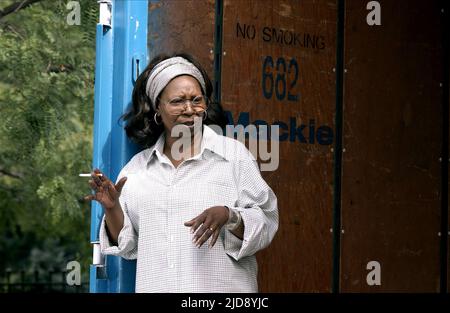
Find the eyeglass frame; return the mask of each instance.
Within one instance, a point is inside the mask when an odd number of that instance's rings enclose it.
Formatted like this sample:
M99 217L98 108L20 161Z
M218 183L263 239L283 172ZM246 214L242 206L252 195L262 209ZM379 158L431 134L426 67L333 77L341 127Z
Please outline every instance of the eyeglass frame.
M182 112L181 110L179 114L180 114L185 111L187 107L187 103L190 102L190 104L193 110L197 113L206 112L208 108L208 103L207 98L203 95L198 95L191 99L187 99L179 97L176 97L164 102L161 101L161 98L158 98L160 105L163 104L170 105L169 108L173 110L174 109L181 108L182 105ZM203 102L196 105L195 103L194 105L194 99L201 97ZM178 104L173 104L175 103L171 102L177 99L181 100L183 101ZM199 111L198 110L199 108L203 110Z

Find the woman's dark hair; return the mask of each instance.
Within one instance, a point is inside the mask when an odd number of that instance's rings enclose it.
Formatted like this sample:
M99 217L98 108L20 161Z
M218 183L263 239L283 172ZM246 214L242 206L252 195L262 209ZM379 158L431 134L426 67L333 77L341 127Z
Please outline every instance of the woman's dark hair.
M160 62L169 58L178 56L186 59L197 67L201 73L205 82L206 92L205 96L208 101L207 118L203 123L207 125L218 125L223 129L227 123L227 119L221 105L214 98L212 84L206 72L199 62L195 60L192 56L186 53L178 53L171 56L165 54L161 54L152 59L146 68L139 76L135 84L132 95L132 104L130 109L121 117L126 123L125 130L128 137L143 148L151 147L157 140L164 130L164 125L157 125L154 120L154 115L156 112L153 108L152 102L146 92L147 81L150 73L155 66ZM160 104L157 102L156 107Z

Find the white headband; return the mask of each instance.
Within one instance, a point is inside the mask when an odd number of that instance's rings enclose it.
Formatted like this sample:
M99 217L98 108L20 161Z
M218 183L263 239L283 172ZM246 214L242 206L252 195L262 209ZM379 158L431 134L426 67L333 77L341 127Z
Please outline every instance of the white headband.
M152 70L149 75L146 86L146 92L149 97L152 101L153 109L156 110L156 100L161 91L165 88L170 81L174 78L181 75L188 75L192 76L197 79L201 86L203 93L206 93L205 82L203 77L201 73L197 67L190 62L184 58L180 57L173 57L160 62L156 65Z

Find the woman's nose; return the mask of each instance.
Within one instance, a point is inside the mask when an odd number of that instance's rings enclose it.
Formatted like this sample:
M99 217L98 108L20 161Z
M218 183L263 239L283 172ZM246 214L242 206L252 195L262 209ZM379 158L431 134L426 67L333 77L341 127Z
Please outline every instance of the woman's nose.
M185 108L184 113L186 115L191 115L195 113L195 111L194 110L191 102L187 102L189 103L185 104Z

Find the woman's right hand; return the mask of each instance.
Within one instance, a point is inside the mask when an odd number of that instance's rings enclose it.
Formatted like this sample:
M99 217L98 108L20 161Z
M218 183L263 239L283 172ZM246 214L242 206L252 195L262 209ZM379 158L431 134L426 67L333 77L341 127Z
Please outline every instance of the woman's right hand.
M117 184L115 184L104 175L99 169L95 169L91 174L92 179L89 182L90 187L94 190L95 194L88 195L84 199L88 201L95 200L99 202L103 207L106 210L117 208L120 208L119 197L123 187L127 179L126 177L121 178Z

